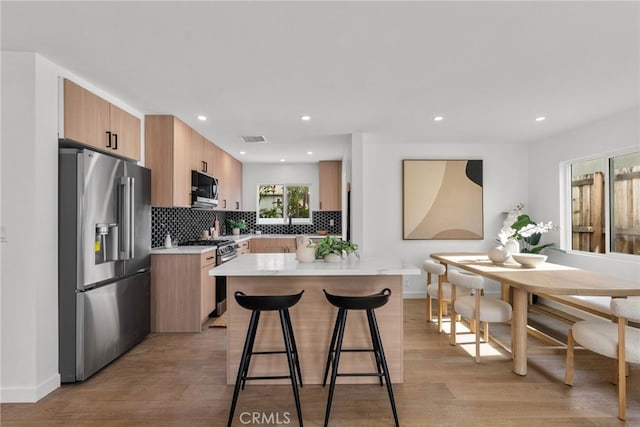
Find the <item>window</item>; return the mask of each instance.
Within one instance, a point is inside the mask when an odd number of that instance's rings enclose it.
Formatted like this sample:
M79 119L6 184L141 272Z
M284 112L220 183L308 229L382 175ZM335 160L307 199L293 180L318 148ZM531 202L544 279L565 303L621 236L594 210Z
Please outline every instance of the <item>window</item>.
M310 185L290 184L269 184L258 186L258 195L257 212L258 224L285 224L289 222L298 224L305 223L311 223L310 192Z
M575 162L571 164L571 250L595 253L619 253L640 255L640 151L626 154Z

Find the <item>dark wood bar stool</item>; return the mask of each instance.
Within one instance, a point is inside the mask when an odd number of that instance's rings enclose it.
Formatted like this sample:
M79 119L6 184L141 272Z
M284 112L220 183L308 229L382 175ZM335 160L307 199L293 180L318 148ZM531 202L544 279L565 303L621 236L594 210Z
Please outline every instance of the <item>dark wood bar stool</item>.
M288 309L297 303L301 298L304 291L293 295L247 295L240 291L236 291L234 295L236 300L241 307L252 311L241 359L235 384L232 402L228 420L228 427L232 425L233 418L240 388L244 389L245 384L247 380L266 379L277 379L290 378L293 390L299 425L303 425L298 388L298 383L303 386L300 364L291 321ZM284 350L276 351L253 351L254 344L261 311L278 311L282 328L284 343ZM289 375L279 376L258 376L248 377L248 371L252 355L279 354L280 352L287 355Z
M374 310L383 306L387 303L391 294L391 289L385 288L380 293L364 296L343 296L333 295L323 290L328 301L333 305L338 308L338 312L332 336L323 379L323 387L325 387L330 365L332 365L330 386L325 416L324 427L328 425L336 379L339 376L377 376L382 387L384 377L392 409L396 427L399 425L395 402L390 378L377 322ZM348 310L366 310L369 329L373 348L343 349L342 346ZM341 352L374 352L377 372L372 373L339 373L338 369Z

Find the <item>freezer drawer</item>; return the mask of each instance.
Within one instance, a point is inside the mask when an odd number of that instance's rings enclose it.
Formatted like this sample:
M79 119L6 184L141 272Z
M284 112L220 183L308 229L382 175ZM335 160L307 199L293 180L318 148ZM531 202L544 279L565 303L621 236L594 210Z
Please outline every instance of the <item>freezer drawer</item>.
M88 291L78 293L76 297L77 302L76 325L76 358L74 380L61 371L63 382L84 380L128 350L141 341L150 332L150 272L146 272Z

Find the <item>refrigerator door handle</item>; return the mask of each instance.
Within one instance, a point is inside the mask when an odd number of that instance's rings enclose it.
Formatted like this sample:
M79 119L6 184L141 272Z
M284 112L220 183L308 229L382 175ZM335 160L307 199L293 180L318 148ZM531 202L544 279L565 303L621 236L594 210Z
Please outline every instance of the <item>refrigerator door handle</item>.
M132 259L134 255L134 235L133 228L134 216L133 207L134 193L133 184L134 178L128 177L121 177L120 184L122 188L121 218L122 228L122 247L120 255L120 260L125 260Z
M136 204L135 203L136 198L135 191L135 178L130 176L129 181L130 182L129 187L130 191L129 192L130 196L129 205L129 248L130 248L129 252L130 258L135 258L135 254L134 250L135 246L135 214L136 216L135 208Z

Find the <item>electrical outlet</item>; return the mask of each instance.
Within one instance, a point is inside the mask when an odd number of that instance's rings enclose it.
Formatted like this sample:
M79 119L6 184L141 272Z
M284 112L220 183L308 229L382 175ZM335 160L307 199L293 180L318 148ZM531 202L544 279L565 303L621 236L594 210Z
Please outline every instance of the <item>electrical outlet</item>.
M332 219L330 219L329 225L332 226L334 226L334 220Z

